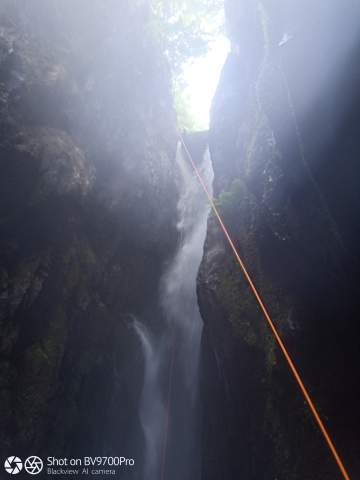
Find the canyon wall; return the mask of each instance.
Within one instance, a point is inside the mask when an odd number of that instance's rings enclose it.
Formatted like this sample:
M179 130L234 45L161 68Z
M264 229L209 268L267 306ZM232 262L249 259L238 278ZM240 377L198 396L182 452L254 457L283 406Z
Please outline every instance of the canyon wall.
M358 396L359 392L359 324L358 320L359 300L359 188L359 76L360 72L358 34L359 5L355 2L279 2L268 1L260 2L227 0L225 6L232 49L226 61L212 107L209 141L215 177L214 191L218 207L242 257L302 375L351 475L359 475L360 469ZM198 279L198 295L204 326L202 355L203 445L203 479L306 480L341 478L335 463L317 428L248 286L213 215L209 220L204 255Z
M176 181L176 118L172 105L169 67L155 39L148 2L86 1L68 1L2 2L0 22L0 238L1 420L0 447L3 454L29 455L29 451L45 456L116 455L135 457L141 466L143 436L138 415L138 404L142 386L143 359L139 340L131 324L133 315L140 315L145 323L161 317L158 295L160 277L170 257L174 254L178 239L176 226L178 193ZM124 474L124 478L135 478L135 469Z

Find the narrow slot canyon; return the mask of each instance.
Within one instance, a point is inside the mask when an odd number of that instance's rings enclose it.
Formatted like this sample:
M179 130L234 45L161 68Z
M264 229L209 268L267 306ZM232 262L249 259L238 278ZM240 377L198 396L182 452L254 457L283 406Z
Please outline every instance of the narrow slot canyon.
M355 480L360 476L359 349L360 127L360 6L356 0L326 2L275 0L2 0L0 10L0 477L79 478L142 480Z

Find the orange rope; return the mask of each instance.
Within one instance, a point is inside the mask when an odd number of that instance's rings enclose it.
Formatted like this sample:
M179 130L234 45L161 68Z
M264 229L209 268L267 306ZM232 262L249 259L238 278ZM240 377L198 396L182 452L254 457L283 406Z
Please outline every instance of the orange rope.
M211 207L230 246L241 269L252 291L263 314L277 342L300 389L331 452L345 480L351 480L324 424L321 419L311 398L298 372L296 367L281 338L248 272L232 240L209 191L199 171L196 166L188 149L181 135L180 139L192 167L207 197Z

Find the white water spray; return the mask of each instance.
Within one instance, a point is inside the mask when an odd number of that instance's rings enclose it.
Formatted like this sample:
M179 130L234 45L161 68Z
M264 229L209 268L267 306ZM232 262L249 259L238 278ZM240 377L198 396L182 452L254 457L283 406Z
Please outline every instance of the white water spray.
M165 477L174 480L200 480L200 428L198 392L198 375L202 322L198 307L196 292L196 279L203 252L209 208L198 182L179 144L176 159L179 167L180 197L178 204L178 228L180 235L179 247L168 269L164 274L161 283L160 300L165 320L161 338L157 339L138 322L134 322L134 327L140 339L143 351L145 367L143 388L140 407L140 417L145 439L145 448L143 480L160 480L162 458L164 443L164 435L167 435L165 464ZM209 152L207 150L199 167L203 177L211 190L212 172ZM168 389L169 374L173 378L170 397ZM168 413L169 423L166 427Z
M160 447L162 439L162 420L164 417L164 405L161 393L159 381L160 363L161 359L157 352L154 344L154 340L146 327L135 318L133 325L136 332L140 340L144 357L144 375L143 386L140 404L140 419L143 430L146 446L144 460L146 474L146 478L153 479L158 473L158 466L160 462L160 456L161 452Z

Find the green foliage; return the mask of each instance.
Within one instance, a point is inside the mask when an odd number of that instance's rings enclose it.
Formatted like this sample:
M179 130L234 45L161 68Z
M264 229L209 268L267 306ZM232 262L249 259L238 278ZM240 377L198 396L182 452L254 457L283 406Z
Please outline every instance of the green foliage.
M179 84L179 82L174 81L174 95L175 109L177 113L178 124L181 129L188 131L199 131L203 129L201 125L193 118L190 112L190 100L186 92Z
M223 0L152 0L152 6L154 13L154 29L162 48L168 59L172 74L175 105L178 116L178 122L180 127L191 131L203 129L192 117L190 113L189 100L185 92L186 86L183 76L183 66L192 59L206 54L212 41L220 32L222 22L220 18L223 12Z
M219 196L215 201L216 205L223 216L230 221L234 219L238 215L239 206L244 197L244 185L240 179L235 179L232 183L229 190L222 192Z
M153 0L152 4L155 15L156 28L164 50L168 57L172 70L175 75L179 75L185 62L192 58L206 54L209 44L214 36L219 32L218 19L223 7L223 0Z

